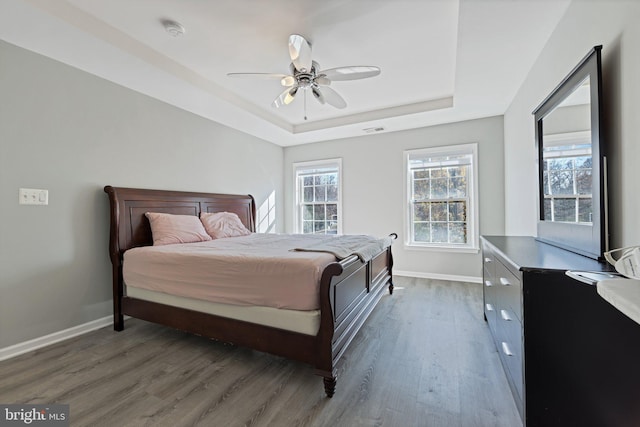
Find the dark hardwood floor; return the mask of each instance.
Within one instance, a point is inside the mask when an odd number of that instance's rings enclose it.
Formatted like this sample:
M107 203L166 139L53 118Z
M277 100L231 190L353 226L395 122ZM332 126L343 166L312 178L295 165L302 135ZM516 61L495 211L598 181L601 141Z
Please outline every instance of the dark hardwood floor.
M325 398L321 378L314 375L311 367L247 349L212 341L134 319L127 320L125 331L118 333L106 328L30 353L0 363L0 403L70 403L71 426L325 426L522 426L497 354L482 314L482 286L475 284L397 277L393 296L385 295L345 355L334 399Z

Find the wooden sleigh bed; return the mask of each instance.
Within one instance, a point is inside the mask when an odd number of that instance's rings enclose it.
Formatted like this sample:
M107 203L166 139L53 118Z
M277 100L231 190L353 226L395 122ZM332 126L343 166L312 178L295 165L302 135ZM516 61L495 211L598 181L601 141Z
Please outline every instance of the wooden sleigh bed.
M153 245L151 227L144 213L151 212L199 216L201 212L231 212L236 213L248 230L255 232L255 204L253 196L138 189L107 186L103 189L110 198L110 231L109 252L113 269L114 330L123 331L125 315L172 327L184 331L306 363L314 367L316 374L323 377L325 393L329 397L334 395L337 379L337 364L351 342L370 314L385 291L393 292L392 273L393 260L390 245L365 263L356 255L331 263L322 271L319 289L320 312L318 333L313 335L216 315L128 296L123 277L123 261L125 251L137 247Z

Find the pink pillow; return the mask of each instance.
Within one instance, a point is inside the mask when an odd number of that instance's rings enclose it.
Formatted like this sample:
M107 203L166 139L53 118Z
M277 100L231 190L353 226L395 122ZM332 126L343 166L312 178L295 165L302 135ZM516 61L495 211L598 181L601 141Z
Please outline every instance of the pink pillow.
M212 240L205 230L200 220L196 216L188 215L179 215L148 212L144 214L149 220L152 232L153 242L154 246L182 243L187 243L207 241Z
M200 218L208 234L214 239L249 235L251 233L244 225L237 214L229 212L208 213L202 212Z

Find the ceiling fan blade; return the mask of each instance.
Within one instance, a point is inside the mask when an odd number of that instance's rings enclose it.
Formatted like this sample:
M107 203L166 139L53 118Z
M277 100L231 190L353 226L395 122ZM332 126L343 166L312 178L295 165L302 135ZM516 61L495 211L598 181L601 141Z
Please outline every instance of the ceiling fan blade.
M312 65L311 46L303 36L295 34L292 34L289 38L289 52L292 62L298 71L305 72L310 72Z
M327 86L331 84L331 81L326 75L320 74L314 80L315 83L322 86Z
M322 74L332 81L343 81L361 79L372 77L376 76L380 74L380 68L373 66L347 66L345 67L339 67L321 71L317 74Z
M227 73L227 76L236 78L257 79L282 79L289 76L285 74L269 73Z
M341 109L345 108L347 106L346 102L336 91L326 85L324 88L323 86L321 93L319 89L315 89L318 91L322 94L325 101L330 105L336 108Z
M324 104L326 103L325 99L323 95L318 88L314 87L311 88L313 96L322 104Z
M296 94L298 90L298 86L294 86L293 88L288 88L285 90L273 101L272 106L278 108L284 105L288 105L293 101Z

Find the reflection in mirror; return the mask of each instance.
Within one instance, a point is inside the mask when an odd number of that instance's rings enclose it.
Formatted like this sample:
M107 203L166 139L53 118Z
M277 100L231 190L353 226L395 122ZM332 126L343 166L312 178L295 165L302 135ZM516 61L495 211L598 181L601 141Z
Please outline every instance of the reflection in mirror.
M574 91L544 118L542 145L542 182L544 199L543 204L542 221L569 222L591 224L593 215L592 193L593 183L592 171L593 163L592 155L591 132L590 78L587 76Z

